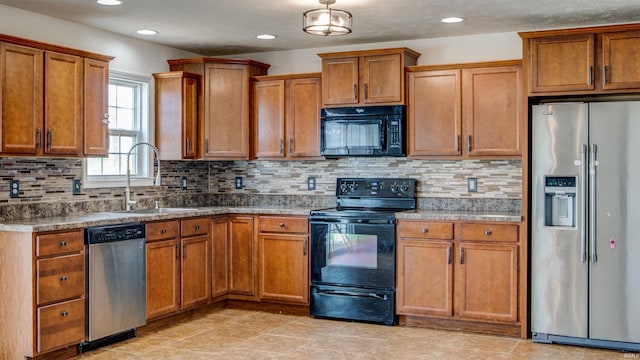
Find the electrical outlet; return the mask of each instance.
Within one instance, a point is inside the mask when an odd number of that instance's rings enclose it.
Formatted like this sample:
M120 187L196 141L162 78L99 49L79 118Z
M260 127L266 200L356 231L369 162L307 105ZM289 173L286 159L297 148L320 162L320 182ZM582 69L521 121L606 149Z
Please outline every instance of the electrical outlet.
M80 195L81 193L81 183L80 179L73 179L72 182L72 191L73 195Z
M242 189L243 187L243 178L241 176L237 176L236 178L235 176L235 189Z
M186 177L182 177L181 184L181 189L183 190L187 190L187 179Z
M10 180L10 197L13 198L18 198L20 194L19 184L19 180Z
M473 177L471 178L467 178L467 191L470 192L477 192L477 178Z
M307 180L307 189L310 190L316 190L316 177L308 177Z

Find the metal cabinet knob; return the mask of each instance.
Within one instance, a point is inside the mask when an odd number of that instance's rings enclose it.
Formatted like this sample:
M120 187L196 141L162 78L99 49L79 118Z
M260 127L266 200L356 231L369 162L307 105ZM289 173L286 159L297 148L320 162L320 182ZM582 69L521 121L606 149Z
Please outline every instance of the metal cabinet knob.
M486 230L485 233L486 236L488 236L492 235L492 231L490 230Z
M162 230L161 228L161 234L165 234L167 231L167 230L163 228Z
M67 242L65 241L61 241L60 243L60 247L65 247L67 244Z
M428 233L429 229L427 228L423 228L422 231L424 233Z
M62 317L65 317L69 315L67 311L62 311L61 314Z
M281 228L285 227L285 224L284 223L280 223L279 225Z
M63 281L67 281L68 277L67 279L67 276L63 276L65 275L61 276L60 281L65 282Z

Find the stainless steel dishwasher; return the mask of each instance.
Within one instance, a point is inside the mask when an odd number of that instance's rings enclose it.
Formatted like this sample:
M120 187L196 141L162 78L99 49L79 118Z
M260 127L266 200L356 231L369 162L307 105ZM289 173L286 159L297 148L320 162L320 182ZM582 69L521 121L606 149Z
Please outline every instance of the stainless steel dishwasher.
M87 324L86 343L80 345L79 352L87 350L134 336L136 328L146 324L146 301L145 228L142 223L128 223L122 224L87 228L85 232L87 309Z

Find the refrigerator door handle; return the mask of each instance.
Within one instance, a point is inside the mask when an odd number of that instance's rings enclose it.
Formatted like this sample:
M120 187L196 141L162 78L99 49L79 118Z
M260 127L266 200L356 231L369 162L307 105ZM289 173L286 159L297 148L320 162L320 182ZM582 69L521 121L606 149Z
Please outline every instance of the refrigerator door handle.
M590 175L589 190L590 194L589 209L589 232L591 251L591 262L593 263L597 262L596 239L596 233L595 235L596 227L595 220L596 204L596 200L595 196L596 190L596 179L597 175L596 170L597 164L597 160L596 156L597 152L597 144L592 144L590 148L590 171L589 169Z
M580 216L580 222L581 226L580 230L581 234L581 262L586 262L588 257L587 250L587 234L586 230L587 226L586 217L588 204L587 199L588 198L587 183L588 172L587 159L588 146L584 143L581 147L581 198L582 204Z

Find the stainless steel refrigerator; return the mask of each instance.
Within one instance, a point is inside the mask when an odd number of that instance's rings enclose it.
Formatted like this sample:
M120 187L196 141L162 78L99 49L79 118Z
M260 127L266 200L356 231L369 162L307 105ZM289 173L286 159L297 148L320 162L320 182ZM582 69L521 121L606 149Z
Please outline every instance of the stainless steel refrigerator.
M533 106L531 120L531 217L531 328L533 341L549 343L555 342L636 351L640 350L640 100L584 103L556 103Z

